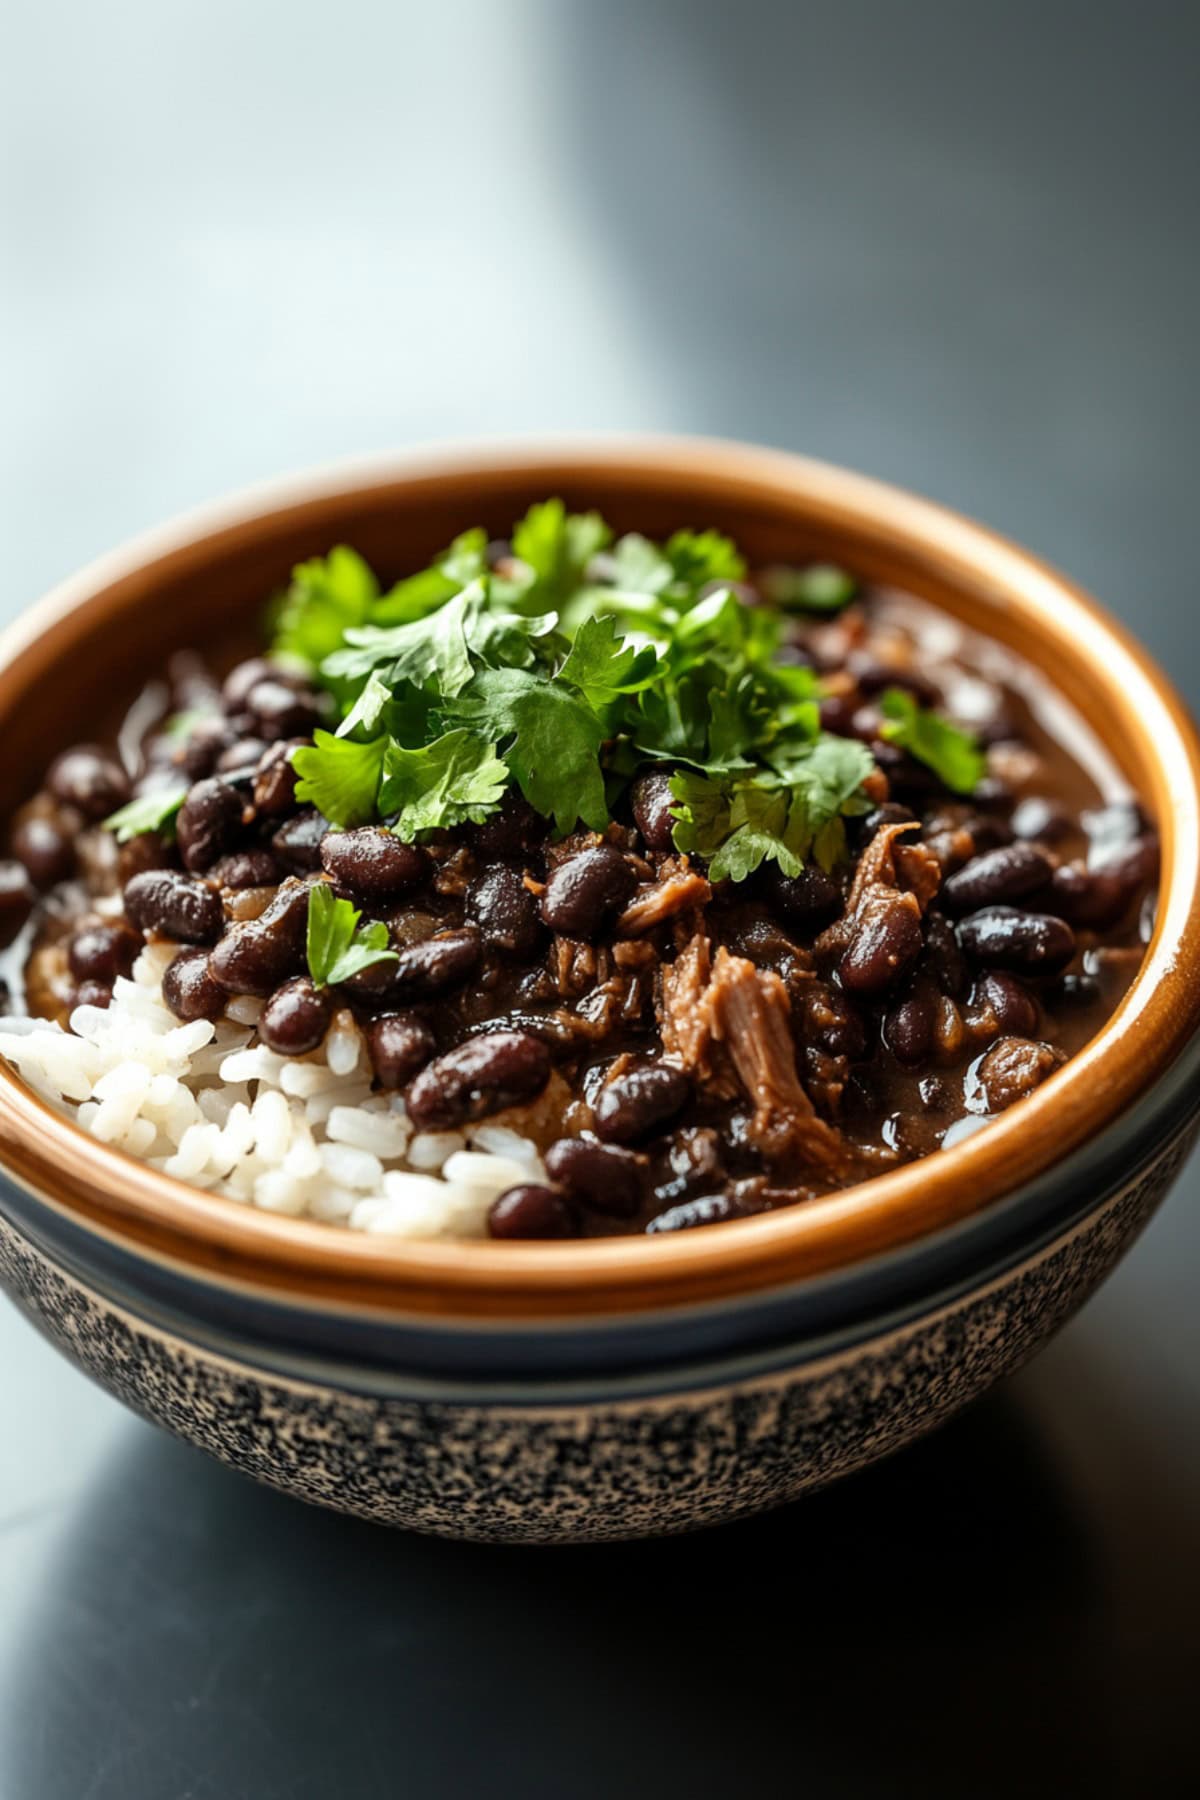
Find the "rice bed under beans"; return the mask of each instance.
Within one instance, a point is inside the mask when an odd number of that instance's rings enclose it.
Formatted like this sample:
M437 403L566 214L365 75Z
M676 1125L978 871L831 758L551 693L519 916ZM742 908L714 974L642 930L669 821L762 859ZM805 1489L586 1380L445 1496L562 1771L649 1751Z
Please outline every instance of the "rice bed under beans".
M80 1005L70 1016L70 1031L43 1019L0 1018L0 1052L31 1087L93 1136L195 1186L277 1214L311 1218L363 1231L414 1238L482 1236L491 1201L514 1184L546 1178L535 1143L511 1130L485 1121L461 1131L413 1133L401 1097L373 1092L364 1041L349 1012L338 1013L320 1049L302 1058L280 1056L254 1040L261 1002L244 997L231 1001L222 1021L180 1023L163 1003L160 981L178 946L162 944L144 948L129 979L117 979L108 1009Z

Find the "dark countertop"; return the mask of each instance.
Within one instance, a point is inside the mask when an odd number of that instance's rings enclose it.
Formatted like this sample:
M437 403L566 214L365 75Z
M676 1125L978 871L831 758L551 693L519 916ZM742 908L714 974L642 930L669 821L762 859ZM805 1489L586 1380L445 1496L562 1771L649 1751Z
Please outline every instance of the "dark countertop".
M118 16L28 8L11 20L0 217L6 611L129 531L238 482L330 456L437 435L600 425L722 432L793 446L902 482L979 516L1072 571L1126 618L1200 703L1195 555L1197 13L1183 4L790 5L517 0L414 11L369 4L164 9L134 0ZM1200 1641L1200 1173L1196 1163L1107 1288L1032 1366L933 1439L813 1500L757 1522L677 1542L543 1553L438 1544L326 1517L257 1489L124 1414L0 1308L0 1800L282 1800L664 1793L954 1797L1185 1792L1200 1774L1193 1710Z

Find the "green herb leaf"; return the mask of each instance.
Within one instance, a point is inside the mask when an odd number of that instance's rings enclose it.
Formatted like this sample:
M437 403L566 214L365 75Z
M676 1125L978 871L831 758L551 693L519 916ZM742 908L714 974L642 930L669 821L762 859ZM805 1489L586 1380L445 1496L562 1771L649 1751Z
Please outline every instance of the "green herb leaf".
M290 758L299 778L296 785L296 799L316 807L335 827L344 828L365 824L377 817L377 797L388 739L382 735L361 744L319 728L314 733L314 745L298 747Z
M609 823L598 753L606 733L596 715L560 680L513 669L484 670L477 673L469 688L443 706L446 719L461 721L486 742L496 744L532 807L553 820L560 835L571 830L579 819L594 830L601 830Z
M135 797L103 821L104 828L115 833L118 843L124 843L137 836L152 832L173 832L175 818L187 794L187 784L173 784Z
M740 581L746 574L746 564L732 540L715 530L710 529L702 531L681 530L674 533L665 546L665 555L675 579L696 590L712 581Z
M492 745L486 745L465 729L458 729L441 736L423 748L407 749L392 741L384 752L384 776L379 796L379 811L386 817L397 814L390 828L400 837L409 841L422 830L451 827L468 821L480 822L499 806L509 779L509 770Z
M611 531L599 513L568 514L561 499L555 498L533 505L512 532L512 552L533 573L533 587L541 598L563 597L581 584L587 563L611 541Z
M482 580L461 591L430 615L391 627L366 626L348 629L344 635L348 648L341 648L324 657L322 672L337 679L361 679L378 667L389 684L407 680L417 685L432 681L446 695L458 694L471 678L472 664L467 643L467 630L486 600L485 585Z
M881 734L887 741L897 744L934 771L947 787L956 793L971 794L984 774L986 763L984 753L973 735L931 711L921 707L910 693L900 688L890 688L884 692L879 704L885 720Z
M365 927L359 928L360 912L347 900L335 897L330 886L324 882L315 882L310 889L306 925L306 956L311 978L317 986L336 985L376 963L398 961L397 953L389 948L387 927L380 921L373 921Z
M325 558L317 557L296 566L276 618L272 652L294 655L315 666L342 643L345 632L364 623L378 594L378 584L371 569L357 552L347 546L336 546Z
M760 582L764 596L772 604L784 609L825 614L838 613L854 599L858 591L858 583L848 572L832 564L816 563L803 567L774 567L763 571Z
M463 533L425 569L397 583L371 607L369 623L380 626L406 623L427 616L471 583L485 576L487 571L487 532L479 526Z
M711 878L743 880L766 860L776 861L787 875L796 875L810 855L828 870L845 855L844 817L865 811L870 804L860 785L874 766L869 751L860 743L824 734L810 744L791 745L777 769L762 769L717 780L689 771L677 771L670 784L676 802L673 838L678 849L708 858Z
M644 690L654 681L659 670L659 659L652 647L640 648L619 636L612 616L584 619L559 672L559 678L576 688L591 707L602 716L621 706L625 696Z

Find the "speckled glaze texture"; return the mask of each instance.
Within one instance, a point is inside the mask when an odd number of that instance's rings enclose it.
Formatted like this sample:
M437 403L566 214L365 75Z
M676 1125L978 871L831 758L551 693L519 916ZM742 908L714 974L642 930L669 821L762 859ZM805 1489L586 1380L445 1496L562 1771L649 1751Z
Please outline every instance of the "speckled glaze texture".
M766 1374L616 1403L471 1405L404 1398L402 1375L389 1397L279 1379L242 1362L209 1354L120 1310L57 1267L0 1217L0 1278L18 1304L58 1346L120 1400L235 1468L302 1499L398 1526L465 1538L547 1542L613 1539L686 1530L777 1505L877 1458L930 1429L1030 1356L1096 1288L1158 1205L1196 1138L1194 1122L1165 1145L1153 1165L1068 1233L992 1282L895 1330L817 1360L796 1359Z

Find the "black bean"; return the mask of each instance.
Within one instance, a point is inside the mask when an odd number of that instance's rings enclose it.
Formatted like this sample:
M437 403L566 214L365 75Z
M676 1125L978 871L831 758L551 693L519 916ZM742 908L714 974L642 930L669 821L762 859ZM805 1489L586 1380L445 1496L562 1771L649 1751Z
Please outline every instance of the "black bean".
M322 723L324 712L320 699L314 694L297 690L273 674L254 684L245 697L245 710L252 719L259 734L269 740L294 737L306 734Z
M841 909L842 897L840 886L835 879L816 864L805 865L796 877L787 876L775 861L763 866L758 879L758 888L767 903L777 915L792 924L814 929L834 918Z
M820 724L823 730L841 736L853 736L853 721L856 708L855 700L846 695L832 695L821 700L819 710Z
M850 832L855 843L864 847L884 825L915 822L918 816L908 807L896 801L890 800L874 808L866 815L850 821Z
M218 773L239 773L250 771L253 775L270 746L260 739L239 737L219 754L214 769Z
M924 1061L932 1052L937 1021L937 1001L934 993L922 987L897 1004L885 1017L883 1029L885 1041L897 1061L907 1066L914 1066Z
M399 952L397 962L392 966L387 991L392 998L403 1000L420 1000L444 993L464 982L478 964L481 949L479 933L472 927L439 933L421 942L410 944Z
M255 657L241 662L234 667L225 679L221 691L221 699L227 712L236 713L244 710L249 693L259 682L278 678L279 670L264 657Z
M977 983L973 996L976 1005L989 1011L994 1017L998 1031L1006 1036L1030 1037L1038 1027L1038 1006L1032 995L1013 976L1002 971L990 971Z
M52 763L46 779L46 785L55 798L74 806L90 821L102 820L129 800L131 791L129 779L124 770L108 751L94 745L82 745L64 751Z
M259 760L254 777L253 801L256 812L264 817L284 817L296 806L295 791L297 776L290 759L292 751L306 743L303 737L271 745Z
M1056 910L1074 924L1101 930L1113 927L1130 907L1140 889L1156 878L1158 866L1158 840L1155 834L1092 852L1093 859L1087 869L1078 863L1064 864L1056 870L1051 890Z
M691 1096L691 1083L683 1070L664 1062L637 1064L605 1085L597 1096L593 1110L595 1132L605 1142L626 1145L640 1142L681 1111Z
M268 997L286 978L303 970L310 886L293 878L284 882L264 912L257 919L232 924L215 948L210 959L211 978L229 993Z
M673 848L673 825L672 808L675 803L670 786L672 771L667 767L656 767L644 771L635 778L630 791L630 803L635 823L647 847L652 850L666 852Z
M1004 903L1034 894L1049 885L1055 865L1045 851L1033 842L1017 842L977 855L944 881L938 902L945 912L959 914L997 903Z
M111 1004L113 993L111 986L103 982L89 979L79 984L72 998L72 1007L86 1005L105 1009Z
M159 833L148 832L139 834L118 847L117 856L118 879L122 887L137 874L156 869L176 867L177 859L174 847Z
M281 1055L302 1056L315 1049L324 1040L332 1014L332 1002L327 989L317 987L308 975L300 975L278 987L267 1002L258 1021L258 1034L267 1047Z
M546 1085L551 1067L548 1047L533 1035L520 1032L494 1032L471 1039L434 1060L414 1079L407 1092L407 1104L410 1116L419 1129L449 1129L534 1098Z
M321 867L321 843L330 828L328 820L313 808L305 808L283 824L274 834L271 840L271 847L285 867L297 874L314 872Z
M922 967L930 973L943 993L956 1000L964 999L970 987L970 976L966 960L952 925L939 911L931 910L925 917L925 950L922 957Z
M911 966L923 947L920 909L914 895L888 889L867 896L855 915L854 934L838 965L838 977L843 987L853 994L874 997L887 991Z
M926 706L936 705L941 699L940 690L924 675L910 666L897 666L887 663L866 649L853 650L847 659L847 668L855 678L862 693L870 695L881 693L890 687L898 687L911 693Z
M1074 823L1067 811L1056 802L1046 797L1030 796L1020 801L1012 812L1010 822L1013 833L1019 839L1046 842L1057 842L1071 832Z
M638 1211L642 1194L641 1165L634 1153L614 1145L603 1144L589 1138L564 1138L549 1147L545 1156L545 1166L552 1179L591 1209L609 1216L630 1217Z
M3 860L0 864L0 947L6 947L11 943L26 921L34 903L35 895L25 865L19 861Z
M546 1240L568 1238L579 1234L579 1220L568 1200L552 1188L537 1184L523 1184L508 1190L494 1201L488 1215L488 1232L493 1238Z
M321 844L320 859L326 871L347 888L373 902L383 902L396 898L421 884L430 874L429 856L418 846L404 842L393 833L381 827L364 826L348 831L329 831Z
M220 858L233 849L242 830L243 803L232 787L218 778L213 777L196 782L188 792L177 818L176 834L185 867L192 873L203 874Z
M213 944L220 935L224 917L220 897L211 887L174 870L151 870L135 875L126 885L124 891L125 912L139 930L160 932L182 943Z
M546 835L547 825L518 790L510 788L497 811L481 822L468 825L466 829L468 840L480 858L486 861L506 857L518 857L539 845Z
M208 952L200 947L180 950L166 971L162 983L163 998L173 1014L183 1021L202 1019L216 1020L221 1017L228 999L228 994L210 978Z
M467 913L479 928L484 944L489 948L526 962L536 954L544 937L536 901L516 869L500 864L487 871L472 884L466 898Z
M1075 950L1075 938L1070 926L1057 916L997 906L979 911L960 921L957 929L960 943L969 955L986 964L1032 975L1054 975L1071 960Z
M387 1089L397 1089L431 1059L437 1046L434 1033L426 1022L415 1012L397 1012L374 1019L367 1028L367 1041L374 1072L381 1086Z
M282 870L272 852L266 849L258 848L235 852L220 859L209 871L209 879L220 887L237 890L258 887L274 886L280 881Z
M749 1197L730 1191L722 1191L689 1199L671 1207L650 1221L646 1227L646 1234L657 1234L695 1228L750 1216L763 1209Z
M68 947L68 964L75 981L95 980L111 986L118 976L129 976L142 945L142 938L121 920L114 923L97 923L85 926L71 937Z
M552 872L541 900L541 916L550 929L568 937L589 941L598 935L606 923L620 911L632 896L637 884L636 874L621 853L610 845L601 845L578 853L564 860Z
M33 883L40 889L48 888L70 877L74 868L75 850L71 836L51 819L33 814L17 826L13 834L12 846L15 855L25 867Z
M1067 973L1051 988L1048 998L1050 1006L1069 1010L1089 1008L1098 1004L1102 997L1101 986L1094 976L1086 973Z
M1049 1044L1009 1035L1001 1039L984 1054L976 1068L976 1079L986 1100L989 1115L1005 1109L1030 1093L1065 1061L1065 1054Z
M177 757L179 764L189 780L195 782L209 776L215 768L219 757L229 748L235 736L224 717L216 715L198 719L191 728Z
M1157 879L1160 865L1160 846L1157 832L1147 832L1135 838L1112 844L1093 844L1088 859L1088 870L1122 884L1130 894Z

